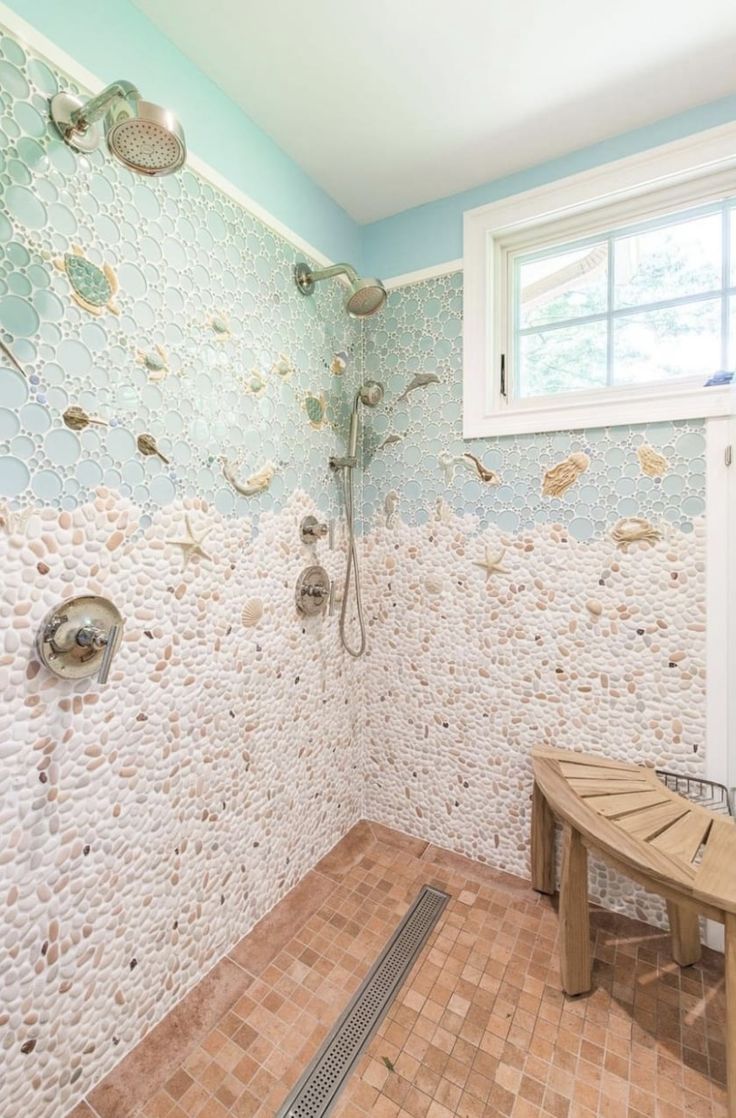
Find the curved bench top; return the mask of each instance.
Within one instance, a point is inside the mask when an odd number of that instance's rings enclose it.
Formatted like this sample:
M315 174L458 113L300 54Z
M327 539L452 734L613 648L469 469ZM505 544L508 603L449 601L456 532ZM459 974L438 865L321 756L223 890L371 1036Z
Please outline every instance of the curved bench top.
M674 891L696 904L700 901L721 911L736 912L736 827L731 821L689 801L666 787L651 769L582 753L548 749L533 750L534 778L553 811L582 835L584 842L640 878L648 878L654 890Z

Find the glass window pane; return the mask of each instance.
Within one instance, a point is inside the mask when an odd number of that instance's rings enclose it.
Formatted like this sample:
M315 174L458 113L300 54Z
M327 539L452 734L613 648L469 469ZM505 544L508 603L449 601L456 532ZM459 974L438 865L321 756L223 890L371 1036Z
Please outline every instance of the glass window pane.
M518 292L519 306L518 323L520 329L549 322L565 320L605 312L607 297L607 243L603 242L541 259L520 263L518 275Z
M722 218L720 212L708 216L665 226L616 240L614 247L614 306L618 308L666 300L720 289L722 281Z
M736 286L736 206L730 209L729 215L730 219L729 223L730 227L730 271L729 286Z
M613 381L615 385L642 384L698 375L705 379L721 366L721 300L709 300L703 302L629 315L616 320L614 327Z
M518 396L523 398L606 387L606 322L602 321L582 325L553 329L521 336L519 340L519 375Z

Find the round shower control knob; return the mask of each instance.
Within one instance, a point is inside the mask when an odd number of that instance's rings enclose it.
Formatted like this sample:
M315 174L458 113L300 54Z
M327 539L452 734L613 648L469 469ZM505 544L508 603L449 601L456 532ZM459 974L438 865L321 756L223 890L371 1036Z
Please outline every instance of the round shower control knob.
M314 616L323 612L329 600L330 592L330 578L325 569L317 564L304 569L300 575L296 585L295 599L297 610L305 616Z
M300 533L301 539L304 544L310 545L327 536L329 532L328 524L320 522L314 515L308 515L302 519L300 526Z
M96 674L100 683L106 683L112 661L121 641L124 622L120 613L113 603L106 599L95 595L83 595L63 602L52 610L45 618L37 639L38 654L44 666L60 677L67 679L82 679Z

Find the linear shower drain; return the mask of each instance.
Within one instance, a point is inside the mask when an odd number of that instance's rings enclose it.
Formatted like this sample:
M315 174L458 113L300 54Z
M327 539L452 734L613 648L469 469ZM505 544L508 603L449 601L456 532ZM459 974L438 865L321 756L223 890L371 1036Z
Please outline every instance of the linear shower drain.
M436 888L424 886L348 1006L275 1118L322 1118L330 1112L358 1059L381 1022L437 922L450 896Z

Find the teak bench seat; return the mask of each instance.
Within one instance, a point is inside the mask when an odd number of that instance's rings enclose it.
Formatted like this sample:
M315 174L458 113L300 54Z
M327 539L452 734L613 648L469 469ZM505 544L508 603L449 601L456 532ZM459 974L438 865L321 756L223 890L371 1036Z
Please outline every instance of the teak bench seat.
M688 801L663 785L652 769L580 753L539 748L532 753L534 778L531 845L532 883L537 892L555 893L555 821L560 820L564 832L559 904L561 984L566 995L577 995L591 990L591 957L589 928L587 850L591 849L608 863L649 890L662 895L667 903L674 960L683 967L700 959L699 914L724 923L727 1018L726 1050L729 1118L736 1118L736 827L732 821Z

